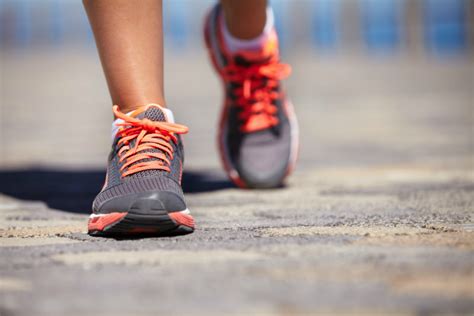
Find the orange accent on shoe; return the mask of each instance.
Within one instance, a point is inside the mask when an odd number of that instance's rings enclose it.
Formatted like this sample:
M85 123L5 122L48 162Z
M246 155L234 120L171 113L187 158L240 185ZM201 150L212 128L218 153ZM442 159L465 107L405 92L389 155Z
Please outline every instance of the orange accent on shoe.
M222 33L222 29L219 28L218 38L220 41L220 48L223 49L223 52L228 58L237 55L239 55L250 61L255 60L261 60L267 58L278 59L279 54L278 41L278 37L276 31L272 30L269 35L269 36L261 48L256 50L245 50L232 53L228 49L226 44Z
M124 163L120 169L123 177L145 170L162 170L170 172L170 162L173 158L173 147L170 142L178 143L175 134L184 134L188 132L188 128L183 125L173 123L158 121L152 121L146 118L142 119L138 119L120 112L118 106L114 104L113 111L116 117L121 119L125 122L116 124L122 127L116 135L120 138L117 145L121 147L118 152L119 161ZM148 152L152 149L158 149L163 152ZM135 144L132 148L128 145L135 139Z
M121 213L111 213L106 215L90 218L88 224L88 230L91 231L103 231L106 227L119 221L127 215L126 211Z
M231 101L243 109L239 116L243 123L240 128L242 132L252 132L268 128L278 124L278 119L275 115L278 109L272 103L279 98L283 97L281 92L276 91L279 81L288 77L291 72L291 67L287 64L279 63L278 40L275 30L260 51L243 51L235 53L231 53L227 51L220 28L218 31L217 37L220 43L220 47L227 58L229 64L223 68L216 67L222 78L226 82L234 82L238 85L232 90L237 99ZM251 61L264 61L252 63L248 65L237 65L234 59L237 55L241 56L245 59Z
M253 132L271 127L277 125L279 121L275 115L277 108L272 104L274 100L283 97L281 92L275 91L275 89L278 85L278 81L287 78L291 73L291 65L279 63L278 37L275 30L272 30L271 35L261 49L257 51L241 51L233 53L227 49L221 27L216 27L216 34L220 50L226 57L229 64L224 67L218 67L214 55L213 62L216 69L221 76L224 82L235 82L239 84L233 91L237 98L233 103L244 109L240 116L242 123L240 128L242 132ZM257 62L248 66L241 66L236 64L234 58L238 55L250 61L266 61L264 62ZM209 39L205 35L208 48L212 55L215 53L210 48ZM206 22L210 23L208 17ZM230 101L226 99L226 104Z
M170 214L169 212L169 217L177 223L177 224L186 226L192 228L196 227L195 226L195 223L193 217L189 215L181 213L182 212L171 212Z
M238 65L231 63L222 70L222 75L225 80L232 82L237 82L239 85L232 90L237 99L235 101L236 106L241 107L242 111L238 117L242 120L242 124L240 128L242 132L252 132L271 127L277 125L279 121L275 115L277 111L277 107L272 103L276 100L281 97L281 93L275 90L278 86L278 81L288 77L291 71L291 67L286 64L282 64L275 60L271 60L263 64L254 64L247 67Z

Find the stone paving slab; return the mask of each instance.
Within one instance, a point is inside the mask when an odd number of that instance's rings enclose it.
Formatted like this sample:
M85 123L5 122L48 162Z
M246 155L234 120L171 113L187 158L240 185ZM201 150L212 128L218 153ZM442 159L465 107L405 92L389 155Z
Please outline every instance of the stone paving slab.
M187 194L188 202L197 220L198 229L194 234L182 237L123 240L94 238L85 234L87 216L51 210L40 203L26 203L3 196L0 215L1 271L2 312L6 315L78 315L91 313L110 314L236 314L288 315L310 313L409 314L468 314L474 312L474 237L472 212L474 183L472 175L455 170L443 172L385 167L354 170L316 170L296 175L285 190L246 191L230 188L211 193Z
M109 145L110 111L106 88L96 55L59 50L34 52L31 56L2 51L2 94L0 164L0 195L0 315L255 315L341 314L362 315L419 315L474 314L474 188L472 60L459 59L442 63L406 56L378 62L352 58L320 58L306 54L287 56L295 71L287 84L300 119L302 146L299 166L285 188L259 191L239 190L230 185L219 168L214 142L220 97L219 85L202 53L185 56L167 56L167 94L179 121L190 126L191 133L184 138L187 155L183 189L198 226L195 233L183 237L122 240L89 237L85 232L90 203L103 180L103 168ZM182 94L183 85L190 88Z

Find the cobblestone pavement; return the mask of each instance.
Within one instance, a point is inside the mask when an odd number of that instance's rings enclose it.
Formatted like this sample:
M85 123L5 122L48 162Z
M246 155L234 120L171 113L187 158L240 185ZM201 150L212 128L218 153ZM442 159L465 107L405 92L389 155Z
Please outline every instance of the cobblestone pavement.
M2 170L0 177L0 315L81 315L234 314L287 315L325 313L348 314L474 314L473 125L473 70L471 60L439 62L402 57L389 61L370 61L354 58L319 59L309 56L289 56L296 70L287 85L298 111L302 133L302 146L300 164L284 189L258 191L239 190L231 186L220 170L214 145L219 87L202 54L195 55L201 62L191 68L179 58L170 58L167 66L169 103L175 105L178 121L190 125L191 133L185 138L187 153L187 172L184 178L187 201L197 221L196 233L182 237L123 240L93 238L85 234L88 206L103 178L102 170L108 145L110 115L105 88L96 59L67 53L36 60L9 53L2 55L4 80L2 92ZM53 89L50 83L57 76L62 76ZM84 135L94 135L93 142ZM181 74L193 69L186 77Z

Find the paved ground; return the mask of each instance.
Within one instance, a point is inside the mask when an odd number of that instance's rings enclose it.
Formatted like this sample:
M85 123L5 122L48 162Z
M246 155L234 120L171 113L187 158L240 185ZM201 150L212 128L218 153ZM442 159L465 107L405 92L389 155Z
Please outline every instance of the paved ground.
M203 64L195 65L188 80L181 75L190 66L172 57L169 62L168 95L180 121L192 127L187 139L187 173L184 180L188 203L197 221L198 228L194 234L177 238L126 240L92 238L85 234L88 206L102 180L102 166L108 146L108 125L102 122L110 119L100 71L94 59L67 54L32 61L13 54L3 54L4 74L11 79L3 83L2 162L5 170L0 173L0 273L1 315L71 315L242 314L285 315L322 313L397 314L474 314L473 123L472 60L437 62L404 57L375 62L357 58L318 59L310 56L290 56L296 72L288 84L300 117L303 144L300 165L285 189L261 191L237 190L228 183L219 168L213 143L219 96L218 86L201 54L196 55ZM50 86L51 79L67 70L74 79L62 76L55 89ZM18 93L19 82L30 87L31 95ZM85 135L96 135L85 151ZM73 117L78 123L74 129L64 116ZM37 111L38 104L52 111ZM190 87L187 94L182 93L182 86Z

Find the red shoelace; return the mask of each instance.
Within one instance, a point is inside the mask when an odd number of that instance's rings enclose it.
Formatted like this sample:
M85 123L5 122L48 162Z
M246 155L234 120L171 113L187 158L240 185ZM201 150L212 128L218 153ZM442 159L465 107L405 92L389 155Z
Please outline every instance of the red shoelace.
M122 127L117 134L119 138L118 145L120 148L118 152L119 160L123 164L120 170L123 177L145 170L162 170L170 172L170 162L173 158L173 148L171 141L177 144L177 138L174 134L184 134L188 132L188 128L183 125L173 123L158 121L152 121L146 118L142 119L138 119L127 115L119 111L118 105L113 105L113 111L116 117L124 121L116 125ZM135 139L135 144L130 148L130 143ZM156 148L161 152L150 152Z
M242 109L239 115L241 121L240 130L248 133L268 128L277 125L279 121L275 114L279 111L274 104L275 100L281 97L281 93L275 90L280 80L284 79L290 75L292 69L289 65L280 63L277 61L272 60L266 63L253 64L249 66L241 66L233 63L225 67L222 72L224 79L233 83L237 83L237 87L232 90L236 97L235 104Z

